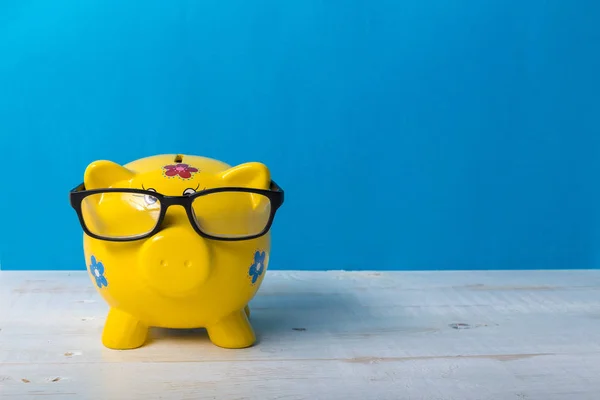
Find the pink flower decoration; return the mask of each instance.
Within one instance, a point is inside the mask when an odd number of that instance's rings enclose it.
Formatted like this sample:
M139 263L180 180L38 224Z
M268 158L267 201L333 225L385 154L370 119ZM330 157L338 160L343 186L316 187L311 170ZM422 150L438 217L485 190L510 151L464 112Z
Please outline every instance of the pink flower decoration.
M182 164L167 165L163 167L165 171L164 174L168 177L173 177L178 175L180 178L187 179L191 178L192 174L198 172L198 169L190 166L187 164L180 163Z

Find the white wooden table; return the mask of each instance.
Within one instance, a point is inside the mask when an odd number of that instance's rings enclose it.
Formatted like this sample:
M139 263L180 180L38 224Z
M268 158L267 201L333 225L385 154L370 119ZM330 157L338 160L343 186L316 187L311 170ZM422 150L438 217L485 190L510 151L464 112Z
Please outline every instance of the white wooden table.
M219 349L209 342L204 331L153 331L151 343L137 350L116 351L103 348L99 338L107 309L84 272L0 272L0 399L52 398L61 399L341 399L499 399L570 399L600 399L600 271L395 272L289 272L269 271L258 295L251 304L252 321L260 341L254 347L242 350Z

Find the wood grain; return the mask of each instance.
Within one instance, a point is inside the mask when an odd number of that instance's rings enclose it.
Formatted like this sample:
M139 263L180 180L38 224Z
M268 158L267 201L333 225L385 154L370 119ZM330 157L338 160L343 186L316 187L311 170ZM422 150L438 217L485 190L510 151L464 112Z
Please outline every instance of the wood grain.
M114 351L101 346L100 335L107 309L84 272L0 272L0 398L21 399L38 397L100 399L403 399L597 399L600 388L600 271L570 271L386 272L290 272L270 271L257 297L251 303L253 322L259 341L255 347L241 350L219 349L209 342L203 330L152 330L151 342L140 350Z

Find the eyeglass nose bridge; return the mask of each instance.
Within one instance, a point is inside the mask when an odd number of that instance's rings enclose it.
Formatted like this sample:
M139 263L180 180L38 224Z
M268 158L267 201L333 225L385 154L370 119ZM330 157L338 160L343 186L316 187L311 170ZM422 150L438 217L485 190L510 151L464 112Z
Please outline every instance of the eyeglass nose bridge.
M187 196L164 196L161 200L161 205L163 217L158 228L160 230L171 226L184 224L186 222L190 224L192 228L196 229L192 208L192 200Z

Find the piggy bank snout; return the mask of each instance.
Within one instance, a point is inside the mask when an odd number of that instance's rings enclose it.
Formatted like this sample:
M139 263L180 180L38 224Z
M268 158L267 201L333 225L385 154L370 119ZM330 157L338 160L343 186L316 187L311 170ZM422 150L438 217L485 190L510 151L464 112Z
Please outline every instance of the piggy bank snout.
M171 228L161 232L143 245L139 253L139 267L148 285L156 291L168 296L184 296L192 291L197 290L205 283L210 274L210 255L209 250L204 240L196 234L183 229Z

